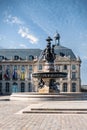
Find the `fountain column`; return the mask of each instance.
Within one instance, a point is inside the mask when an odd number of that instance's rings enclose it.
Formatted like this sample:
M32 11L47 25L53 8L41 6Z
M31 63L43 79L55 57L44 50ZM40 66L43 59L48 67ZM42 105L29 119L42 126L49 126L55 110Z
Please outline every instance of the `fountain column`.
M51 41L53 40L49 37L45 40L47 41L47 45L43 53L44 56L46 60L44 69L44 73L47 78L43 77L42 80L44 83L44 87L43 87L39 89L39 93L50 93L50 91L53 92L53 90L51 88L51 82L52 78L49 76L53 74L51 73L55 71L54 65L54 61L56 57L56 54L54 52L54 45L51 46Z

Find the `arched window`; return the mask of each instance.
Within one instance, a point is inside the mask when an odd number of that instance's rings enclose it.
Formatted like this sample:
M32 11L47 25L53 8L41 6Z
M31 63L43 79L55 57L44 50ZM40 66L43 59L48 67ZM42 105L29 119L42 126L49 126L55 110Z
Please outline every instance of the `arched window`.
M29 85L28 89L29 87L28 91L31 92L32 90L32 85L29 81L28 87Z
M63 83L63 92L67 92L67 83Z
M10 86L8 82L6 83L5 92L7 92L7 94L10 90Z
M21 83L21 92L25 92L25 83Z
M72 92L76 92L76 83L72 83Z

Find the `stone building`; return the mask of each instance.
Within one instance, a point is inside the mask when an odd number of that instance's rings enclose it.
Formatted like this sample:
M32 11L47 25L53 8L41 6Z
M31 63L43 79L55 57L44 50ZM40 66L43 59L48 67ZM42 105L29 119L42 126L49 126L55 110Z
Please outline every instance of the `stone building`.
M37 79L33 79L32 77L32 73L35 72L40 71L44 71L44 65L45 61L44 57L40 59L40 56L43 50L39 49L0 49L0 94L10 94L13 92L30 92L34 91L34 92L38 91L38 86ZM67 77L62 79L63 78L57 79L57 81L60 92L79 92L81 88L80 69L81 61L79 57L76 57L72 50L60 45L59 42L57 45L55 42L55 51L56 55L55 66L55 71L67 72Z

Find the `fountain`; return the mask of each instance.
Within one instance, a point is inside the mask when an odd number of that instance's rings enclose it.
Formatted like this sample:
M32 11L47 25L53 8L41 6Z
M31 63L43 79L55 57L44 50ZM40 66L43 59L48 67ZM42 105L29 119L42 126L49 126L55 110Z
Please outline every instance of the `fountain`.
M45 40L47 41L47 45L43 52L41 53L38 63L38 65L41 59L45 59L44 66L42 67L44 67L43 71L39 72L40 71L32 73L32 75L33 79L37 79L38 81L38 92L34 92L20 93L13 93L10 98L12 100L26 100L33 101L31 100L35 101L38 100L36 101L41 100L41 101L46 100L56 100L58 99L60 94L59 91L58 85L56 81L57 78L65 78L67 75L68 74L64 72L60 72L60 71L55 69L55 67L54 62L56 58L56 53L55 55L54 49L55 45L51 45L51 43L52 39L49 37ZM59 35L55 38L58 40L59 40Z
M47 45L43 52L42 56L45 58L46 62L45 61L44 71L42 72L33 73L32 76L33 78L37 78L38 79L38 83L39 91L37 92L42 93L55 93L59 92L58 85L56 82L56 79L59 78L65 78L67 75L67 73L61 72L55 70L54 62L56 58L56 53L55 55L54 49L55 45L51 45L51 43L52 39L49 37L45 40L47 41Z

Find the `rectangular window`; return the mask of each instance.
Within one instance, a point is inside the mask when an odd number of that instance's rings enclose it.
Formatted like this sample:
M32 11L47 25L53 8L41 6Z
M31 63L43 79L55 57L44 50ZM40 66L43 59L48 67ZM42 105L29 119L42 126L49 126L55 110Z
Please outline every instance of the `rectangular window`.
M25 72L21 72L21 80L25 80Z
M64 83L63 86L63 92L67 92L67 83Z
M14 68L14 70L17 70L17 65L15 65Z
M64 65L64 70L67 70L67 65Z
M32 73L29 73L29 79L30 81L32 77Z
M0 72L0 80L2 80L2 72Z
M56 65L55 68L56 71L59 71L60 70L60 66L58 65Z
M75 70L76 69L76 65L72 65L72 70Z
M32 71L32 65L29 65L29 70Z
M72 72L72 79L76 79L76 72Z
M0 64L0 70L2 70L2 66Z
M25 72L25 66L23 64L21 67L21 72Z
M42 70L42 66L43 65L39 64L38 70Z

